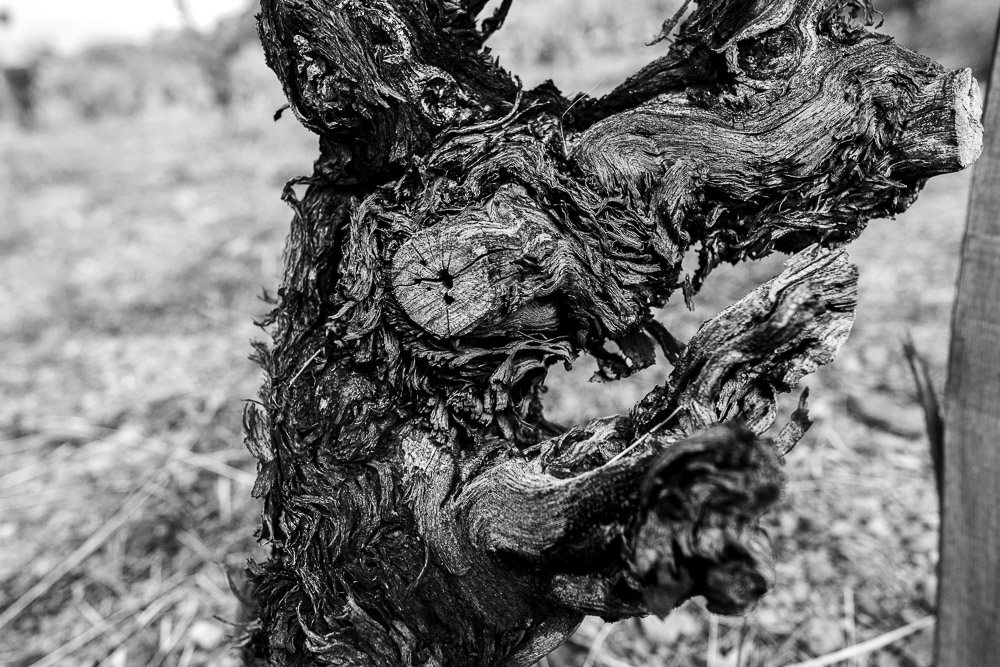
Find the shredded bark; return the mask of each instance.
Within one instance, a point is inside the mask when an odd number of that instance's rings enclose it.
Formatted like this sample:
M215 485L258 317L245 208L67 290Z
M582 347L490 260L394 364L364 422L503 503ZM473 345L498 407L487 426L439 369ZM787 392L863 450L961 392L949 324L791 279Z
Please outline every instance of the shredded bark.
M294 114L320 138L314 174L288 184L283 195L294 211L277 305L264 323L271 340L254 347L266 383L245 414L246 444L260 464L254 495L264 503L259 538L272 549L270 560L248 566L256 620L244 644L248 663L279 665L420 666L529 665L563 641L588 613L611 619L668 611L691 595L703 595L719 613L742 613L773 585L773 558L758 520L781 494L780 459L810 425L804 402L774 438L775 397L834 356L853 323L857 275L840 246L856 237L872 217L890 216L910 206L927 177L968 166L981 149L977 86L967 71L951 72L869 30L876 17L868 0L701 0L680 26L670 51L603 98L568 100L551 83L526 91L482 46L501 25L510 1L480 23L482 0L262 0L259 29L269 64L281 81ZM539 398L548 368L591 353L599 362L598 380L613 381L653 364L658 346L674 366L670 379L627 413L562 430L545 420ZM652 314L671 298L691 299L717 264L761 257L775 251L794 253L783 272L710 321L684 346ZM685 275L681 258L693 250L701 262L695 275Z

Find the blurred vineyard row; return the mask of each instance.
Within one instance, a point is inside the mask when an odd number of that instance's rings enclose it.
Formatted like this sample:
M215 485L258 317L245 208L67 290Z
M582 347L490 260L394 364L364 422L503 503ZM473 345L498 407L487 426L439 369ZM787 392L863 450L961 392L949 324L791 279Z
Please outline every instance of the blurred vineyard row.
M215 29L201 34L193 30L159 34L144 44L99 44L69 56L47 55L40 64L37 86L38 105L44 121L51 123L67 122L74 118L89 120L110 116L132 116L151 109L161 110L179 106L196 109L282 102L274 76L266 69L256 37L253 4L241 13L223 19ZM656 33L662 20L678 10L681 0L630 2L628 12L609 0L520 0L514 7L504 29L490 43L505 64L530 87L559 72L563 90L605 92L669 46L642 48ZM981 78L987 69L998 8L993 0L884 0L875 4L886 16L886 29L903 44L927 54L949 67L972 66Z

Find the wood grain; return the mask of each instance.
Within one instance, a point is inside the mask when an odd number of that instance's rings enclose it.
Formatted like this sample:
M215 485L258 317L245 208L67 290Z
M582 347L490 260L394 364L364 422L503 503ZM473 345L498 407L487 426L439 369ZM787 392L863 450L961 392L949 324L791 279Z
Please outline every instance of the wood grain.
M944 487L937 643L937 663L939 667L960 667L995 664L1000 654L1000 456L1000 38L995 49L984 123L987 131L984 153L975 170L954 315L946 403L944 461Z

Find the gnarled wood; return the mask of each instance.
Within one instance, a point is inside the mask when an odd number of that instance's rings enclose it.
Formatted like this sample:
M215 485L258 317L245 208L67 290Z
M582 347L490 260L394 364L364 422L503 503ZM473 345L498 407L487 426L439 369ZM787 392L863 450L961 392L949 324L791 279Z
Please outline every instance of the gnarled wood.
M481 48L511 4L480 22L480 0L263 0L260 27L268 58L300 119L320 137L321 154L300 200L289 186L285 196L295 210L279 301L267 322L274 342L257 350L267 377L260 404L246 410L247 444L261 463L255 495L265 502L260 538L272 547L271 560L249 566L258 621L246 640L249 659L275 665L528 665L564 640L588 612L612 619L668 610L699 593L721 614L746 611L773 584L772 555L757 521L780 494L779 460L809 425L805 404L774 434L775 396L833 357L852 323L857 275L838 246L859 234L869 219L904 210L929 175L960 168L976 157L981 139L975 85L967 72L952 73L868 30L871 5L860 0L702 0L683 24L669 55L644 69L607 97L573 105L550 84L525 92ZM588 352L598 358L600 379L614 380L654 363L656 345L675 366L669 380L625 414L562 430L545 420L539 397L548 367ZM761 256L775 249L796 253L781 274L706 324L685 347L650 312L677 295L690 300L717 263ZM684 275L681 260L692 249L701 255L696 275Z

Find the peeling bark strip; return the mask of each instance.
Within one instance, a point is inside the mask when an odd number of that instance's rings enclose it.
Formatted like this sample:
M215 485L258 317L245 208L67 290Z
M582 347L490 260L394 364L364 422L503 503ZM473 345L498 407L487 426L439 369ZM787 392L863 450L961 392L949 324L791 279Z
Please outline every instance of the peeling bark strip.
M295 114L321 139L314 174L286 187L285 198L295 210L276 307L265 323L273 342L255 347L266 376L260 402L245 411L246 444L260 463L255 495L264 501L260 537L273 556L249 567L256 619L244 647L250 663L277 665L419 666L528 665L563 641L588 613L611 619L668 611L695 594L720 613L743 613L773 584L772 554L758 520L781 493L780 458L810 425L804 401L775 436L775 397L835 355L853 323L857 275L838 246L858 235L869 219L905 210L928 176L962 168L976 159L982 142L977 86L968 71L950 72L870 31L874 11L866 0L702 0L684 21L670 51L604 98L573 103L550 84L526 92L482 47L512 4L481 20L484 0L262 0L259 32ZM563 430L545 420L539 399L548 366L590 353L600 362L599 380L615 380L654 363L657 345L675 366L669 380L626 413ZM672 297L690 300L716 264L764 256L774 250L794 253L783 272L704 325L685 346L650 314ZM684 275L681 260L691 250L701 257L696 275Z

